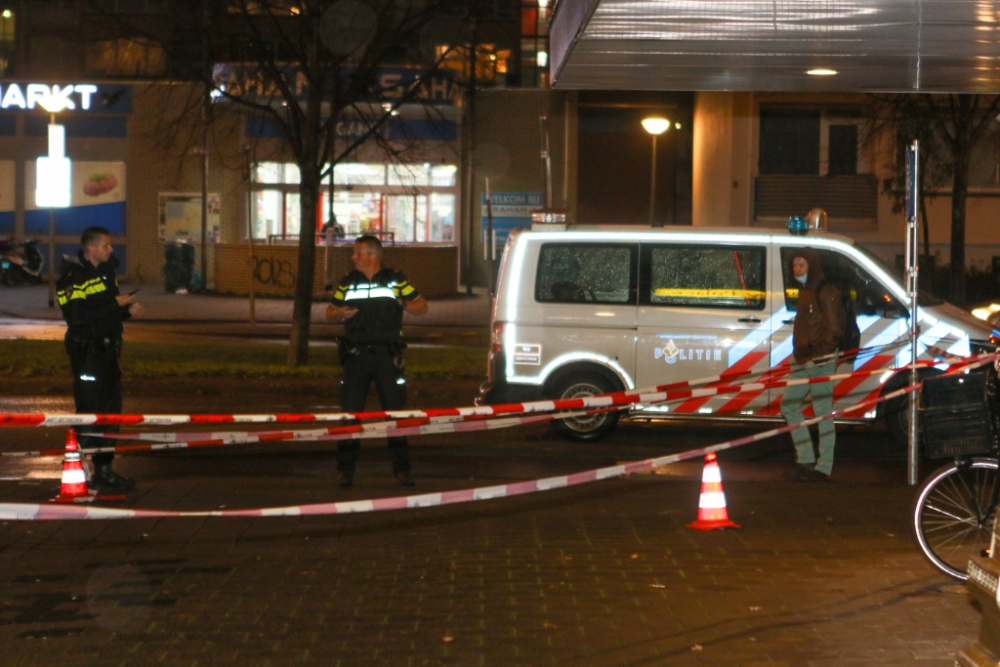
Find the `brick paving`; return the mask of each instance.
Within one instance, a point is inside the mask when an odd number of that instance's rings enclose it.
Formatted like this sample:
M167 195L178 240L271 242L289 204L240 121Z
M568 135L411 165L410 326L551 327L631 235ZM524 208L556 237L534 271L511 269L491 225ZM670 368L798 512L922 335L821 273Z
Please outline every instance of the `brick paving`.
M955 653L978 635L979 613L961 585L935 573L922 559L909 534L908 518L914 490L904 485L904 464L879 430L842 429L833 485L803 485L776 481L792 459L788 442L759 444L720 456L731 515L742 530L702 533L683 527L696 517L700 467L692 462L650 474L517 498L382 514L264 519L172 519L119 522L0 523L0 638L2 667L236 666L249 667L388 665L394 667L695 665L757 667L908 665L952 667ZM335 484L335 457L328 447L293 445L121 457L116 466L140 482L127 506L184 509L292 504L394 495L386 448L366 442L355 488L342 491ZM551 476L734 438L733 428L626 424L607 442L583 445L555 440L544 426L471 437L434 436L412 441L418 492L428 492ZM40 502L52 497L58 488L58 460L0 460L0 499L5 502ZM241 396L188 396L164 398L128 397L126 410L164 412L245 409ZM198 301L163 294L163 312L176 312L178 324L215 312L215 331L222 331L228 309L246 308L246 299ZM3 429L0 440L3 451L58 446L65 434L51 429ZM0 398L0 409L71 411L69 396ZM442 316L439 326L481 326L482 298L455 302L471 321ZM0 311L31 317L42 316L11 307L6 289ZM254 399L255 410L284 399Z
M320 665L517 665L714 665L952 665L955 652L977 635L979 615L961 585L934 573L916 551L906 521L914 491L902 483L902 463L844 463L834 485L803 485L775 481L785 463L733 459L722 464L730 510L741 531L697 532L683 526L695 517L698 492L697 465L673 475L643 475L520 498L380 514L269 519L174 519L115 522L0 524L0 633L4 666L234 665L249 666ZM141 482L128 505L181 509L286 504L395 494L384 447L367 445L354 490L336 488L334 455L321 447L135 456L121 459L122 468ZM544 427L483 444L438 437L413 445L419 491L425 492L569 472L642 453L656 440L655 429L626 426L611 444L583 446L579 458L557 449ZM58 482L52 478L0 482L0 497L7 501L37 502L52 495ZM860 440L882 438L877 432L857 436Z

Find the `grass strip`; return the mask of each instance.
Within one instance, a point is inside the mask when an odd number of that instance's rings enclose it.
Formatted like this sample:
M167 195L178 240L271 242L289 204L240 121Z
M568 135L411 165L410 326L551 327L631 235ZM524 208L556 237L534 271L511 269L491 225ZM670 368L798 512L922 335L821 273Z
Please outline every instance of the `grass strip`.
M125 376L140 378L208 376L250 378L276 378L280 377L325 378L339 376L341 370L335 346L315 346L310 349L309 365L297 367L286 366L287 343L235 341L214 343L138 342L125 344L120 364ZM69 362L62 341L0 340L0 376L25 377L68 377L70 372ZM409 348L405 353L407 376L414 378L473 378L485 376L486 349L482 348L443 347L439 348Z

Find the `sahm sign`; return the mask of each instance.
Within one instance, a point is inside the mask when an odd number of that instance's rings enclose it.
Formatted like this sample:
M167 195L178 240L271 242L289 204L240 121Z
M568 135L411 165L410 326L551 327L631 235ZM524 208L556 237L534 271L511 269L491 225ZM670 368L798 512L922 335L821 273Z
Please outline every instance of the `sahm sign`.
M491 196L492 206L492 225L498 256L505 245L510 232L514 229L522 227L531 227L531 210L543 207L543 198L541 193L535 192L493 192ZM485 247L488 225L487 195L483 193L481 199L482 237Z

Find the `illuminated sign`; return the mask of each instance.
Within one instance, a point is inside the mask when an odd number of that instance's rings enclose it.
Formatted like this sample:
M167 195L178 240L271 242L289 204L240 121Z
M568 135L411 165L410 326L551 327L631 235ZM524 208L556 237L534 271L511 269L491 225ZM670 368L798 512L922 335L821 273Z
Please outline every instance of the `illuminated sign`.
M98 90L98 86L91 84L81 84L61 86L57 84L50 85L37 83L31 83L24 85L16 83L0 84L0 108L5 109L17 108L24 109L33 109L37 106L51 112L55 112L63 110L90 109L92 102L92 97Z
M70 206L71 196L71 160L65 156L65 127L60 125L50 124L48 128L49 142L49 155L45 157L38 157L36 165L36 206L40 208L64 208Z
M416 67L380 67L374 74L367 94L372 101L393 101L403 98L424 76L422 86L412 96L413 101L435 105L454 106L461 99L462 87L455 81L454 73L449 70L440 70L427 76L427 70ZM303 102L307 100L309 80L301 68L294 66L285 67L280 70L281 81L274 75L255 66L237 66L226 64L219 64L214 67L213 76L216 88L211 97L217 100L225 99L225 96L248 98L264 97L279 100L283 99L283 88L287 85L296 98ZM345 89L350 86L356 68L343 68L341 72L341 84Z
M34 111L55 113L65 111L81 112L124 113L131 111L131 86L126 85L81 83L59 84L12 82L0 81L0 110L9 111Z

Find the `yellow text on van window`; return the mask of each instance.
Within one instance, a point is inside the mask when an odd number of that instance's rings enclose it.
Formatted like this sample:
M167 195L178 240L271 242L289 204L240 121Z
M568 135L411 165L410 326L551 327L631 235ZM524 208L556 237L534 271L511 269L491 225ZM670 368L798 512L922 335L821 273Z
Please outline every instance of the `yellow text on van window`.
M731 298L762 299L766 297L766 292L761 290L721 289L691 289L669 288L658 288L654 290L654 296L661 297L711 298Z

